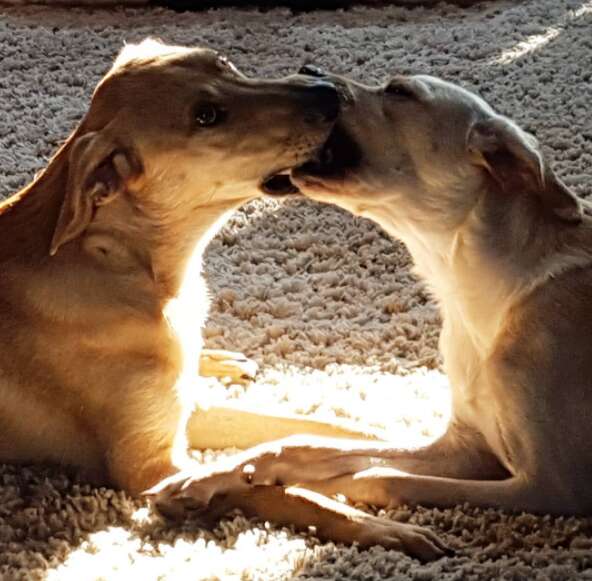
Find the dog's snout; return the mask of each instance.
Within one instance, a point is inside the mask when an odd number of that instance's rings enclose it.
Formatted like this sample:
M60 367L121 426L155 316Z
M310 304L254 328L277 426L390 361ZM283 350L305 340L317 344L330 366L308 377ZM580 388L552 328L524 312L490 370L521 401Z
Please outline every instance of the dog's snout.
M305 64L299 69L298 74L319 78L327 76L323 70L316 66L309 64Z
M335 86L331 82L318 80L308 86L306 90L307 94L307 110L305 116L306 122L317 123L319 120L325 122L332 122L337 118L340 108L340 101L339 94Z

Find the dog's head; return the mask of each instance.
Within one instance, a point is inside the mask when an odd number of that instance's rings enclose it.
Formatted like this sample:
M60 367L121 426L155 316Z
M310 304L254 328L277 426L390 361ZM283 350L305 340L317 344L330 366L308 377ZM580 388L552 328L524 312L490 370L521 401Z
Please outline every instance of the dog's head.
M453 84L428 76L395 77L382 86L366 86L341 77L321 73L312 69L308 73L330 79L338 88L342 99L342 112L328 140L317 157L293 171L293 183L307 195L318 200L337 204L355 213L371 217L381 222L395 217L394 228L406 224L415 229L424 224L431 229L457 227L486 191L498 200L516 197L551 219L569 223L578 222L582 215L576 198L554 174L547 163L535 138L505 117L497 114L479 97ZM391 216L385 217L385 208L391 209Z
M68 170L67 190L51 245L52 253L84 232L96 211L124 193L137 206L164 226L169 220L177 223L191 215L210 208L237 205L264 191L287 193L295 191L283 171L305 161L325 140L338 113L339 101L334 87L328 81L299 76L276 80L255 79L244 76L229 61L212 50L167 46L155 41L145 41L141 44L127 46L95 91L89 112L57 157L67 158Z

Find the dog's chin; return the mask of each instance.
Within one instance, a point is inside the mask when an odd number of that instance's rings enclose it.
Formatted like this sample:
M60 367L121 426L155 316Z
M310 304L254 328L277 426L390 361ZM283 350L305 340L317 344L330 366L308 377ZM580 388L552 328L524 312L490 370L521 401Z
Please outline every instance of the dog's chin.
M261 185L262 191L269 195L282 197L301 193L307 195L317 193L334 191L346 181L348 175L356 169L360 164L362 156L361 149L344 128L337 124L333 129L327 140L311 159L289 171L284 171L270 175Z

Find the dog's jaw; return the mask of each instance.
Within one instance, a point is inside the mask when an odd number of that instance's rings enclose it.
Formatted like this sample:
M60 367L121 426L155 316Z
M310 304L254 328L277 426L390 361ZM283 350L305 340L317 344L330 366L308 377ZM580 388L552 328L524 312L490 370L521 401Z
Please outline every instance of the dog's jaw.
M342 124L337 123L323 145L317 152L316 156L294 170L293 175L297 180L308 177L313 178L318 181L342 180L347 173L360 165L362 154L361 148Z
M280 172L272 173L262 181L260 188L264 194L276 197L284 197L301 193L298 188L291 179L289 170L285 170Z
M343 126L337 123L323 144L313 153L309 159L291 169L269 175L260 188L266 193L274 196L290 194L302 193L312 198L316 198L315 194L336 194L352 170L356 169L361 164L362 151Z

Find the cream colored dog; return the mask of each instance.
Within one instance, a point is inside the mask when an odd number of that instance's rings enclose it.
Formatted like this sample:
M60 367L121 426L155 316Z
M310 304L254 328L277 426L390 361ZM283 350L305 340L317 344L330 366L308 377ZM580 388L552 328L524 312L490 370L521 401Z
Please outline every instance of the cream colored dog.
M592 452L586 443L592 411L591 373L592 357L592 221L583 215L581 203L554 174L534 137L491 109L482 99L455 85L428 76L398 77L382 86L368 87L342 78L325 76L340 88L343 104L341 117L319 157L293 172L293 182L309 197L334 204L376 221L388 232L404 241L414 258L416 269L432 290L442 312L441 351L452 388L453 416L445 436L420 450L403 450L386 445L299 438L261 446L234 460L234 465L201 479L185 482L180 492L215 506L219 498L268 484L298 484L325 494L341 493L353 500L388 507L406 502L447 507L461 503L554 514L591 513ZM323 75L309 68L308 74Z

